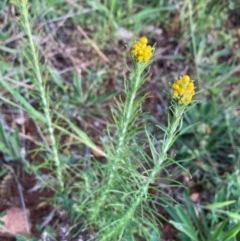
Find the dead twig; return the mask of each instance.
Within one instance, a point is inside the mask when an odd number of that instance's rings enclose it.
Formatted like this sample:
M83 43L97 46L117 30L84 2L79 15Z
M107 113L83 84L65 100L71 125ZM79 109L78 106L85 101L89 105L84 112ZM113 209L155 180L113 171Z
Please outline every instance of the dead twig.
M94 41L90 39L85 31L78 25L77 28L78 30L84 37L95 50L100 57L106 62L107 62L108 64L109 60L106 55L102 52Z

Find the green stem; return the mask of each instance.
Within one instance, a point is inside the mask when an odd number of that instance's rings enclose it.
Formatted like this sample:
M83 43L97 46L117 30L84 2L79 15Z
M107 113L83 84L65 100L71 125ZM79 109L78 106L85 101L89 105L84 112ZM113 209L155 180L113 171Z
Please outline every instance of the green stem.
M112 164L111 165L110 173L106 183L97 203L95 211L93 216L93 220L95 220L99 214L100 209L105 202L107 197L108 192L112 187L114 182L114 178L117 172L119 165L119 164L122 160L122 156L124 151L124 148L127 144L128 129L133 120L132 121L132 116L134 112L134 108L135 102L137 95L137 93L139 89L142 84L142 79L141 77L143 72L145 68L141 64L137 63L135 72L132 73L133 77L132 75L131 81L134 81L134 84L129 92L129 96L126 101L122 115L120 114L121 118L120 123L121 121L121 126L120 126L117 144L115 151L115 157Z
M32 56L32 63L33 67L32 68L34 72L35 76L37 80L37 86L39 89L39 91L41 99L45 117L46 117L46 122L48 129L49 134L50 136L51 146L53 157L54 162L57 170L57 175L58 183L60 186L61 192L64 188L64 185L62 171L61 162L58 153L57 145L56 140L54 135L54 131L53 124L51 118L49 105L47 100L47 96L45 88L39 61L38 55L38 51L33 41L31 29L28 17L28 8L27 3L21 3L21 6L23 21L22 21L24 29L28 38L30 49Z
M174 141L180 125L182 118L182 116L186 107L184 106L173 106L173 119L168 128L165 134L165 138L163 143L161 155L155 165L151 173L144 184L143 185L141 189L139 189L136 195L137 197L133 205L126 213L118 222L118 224L114 224L114 228L109 228L106 233L101 240L101 241L110 240L118 235L123 233L125 228L129 222L133 217L137 209L141 203L146 201L147 200L148 192L150 184L154 182L155 179L162 167L162 163L167 160L168 157L167 154Z

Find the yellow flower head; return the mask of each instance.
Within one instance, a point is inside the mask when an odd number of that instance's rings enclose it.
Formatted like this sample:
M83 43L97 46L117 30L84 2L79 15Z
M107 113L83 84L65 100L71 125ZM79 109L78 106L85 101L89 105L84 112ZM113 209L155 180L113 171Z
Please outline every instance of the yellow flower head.
M132 46L131 53L133 55L137 62L144 63L148 62L150 58L151 58L153 54L153 50L152 46L148 45L148 39L146 37L142 37Z
M188 75L184 75L179 79L177 80L171 85L172 89L172 97L173 99L177 99L179 104L182 104L187 105L192 101L192 97L195 95L194 84L193 79L192 81Z

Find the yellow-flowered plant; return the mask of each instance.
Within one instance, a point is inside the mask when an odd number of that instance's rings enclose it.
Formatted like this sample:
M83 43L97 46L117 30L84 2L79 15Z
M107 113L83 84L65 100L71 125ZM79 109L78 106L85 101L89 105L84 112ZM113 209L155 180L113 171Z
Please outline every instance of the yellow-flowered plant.
M42 121L42 125L47 130L50 140L46 150L49 152L49 158L43 164L44 168L49 166L49 170L58 185L51 184L52 189L56 191L56 202L60 209L67 207L58 197L63 195L66 200L71 196L76 197L72 206L68 210L76 217L81 216L84 221L80 232L92 229L99 241L126 240L134 240L134 234L138 232L145 236L144 240L160 239L158 223L159 219L155 214L155 205L150 210L148 203L159 203L162 199L157 200L157 195L149 195L149 190L158 177L171 160L168 155L169 151L180 132L182 125L183 115L192 99L195 93L193 80L186 74L172 84L172 98L176 99L169 109L167 127L160 127L164 132L164 136L159 140L152 135L152 128L145 127L146 137L143 142L137 138L144 136L144 132L140 129L142 125L138 120L142 113L141 106L147 95L141 95L141 88L147 79L146 71L152 61L154 54L154 47L150 46L146 37L142 37L132 45L131 53L135 61L132 70L129 75L129 79L124 79L124 89L116 104L112 110L114 125L108 125L106 131L109 135L103 143L106 150L104 163L91 162L95 160L89 157L89 168L86 173L85 167L81 164L73 176L76 181L72 188L72 182L64 182L73 172L68 171L76 168L70 162L66 162L63 157L55 130L59 130L61 136L63 128L57 129L58 126L54 118L56 111L52 113L51 99L46 84L47 79L44 78L46 69L41 65L38 48L34 41L29 18L27 0L18 0L18 4L21 15L21 23L28 40L28 50L31 54L27 58L29 62L28 69L34 74L33 85L38 92L38 96L43 112L34 109L22 96L20 100L23 106L36 121ZM81 142L101 153L95 146L85 133L66 118L64 118L72 130L78 134ZM0 86L8 86L0 77ZM33 167L29 170L38 170L42 166ZM81 195L78 190L82 190Z
M195 88L193 80L192 81L188 75L185 75L183 76L177 80L171 85L172 89L172 97L173 99L177 99L179 104L188 105L192 100L192 98L195 94Z
M148 45L148 39L146 37L142 37L132 46L131 53L133 55L137 62L144 63L148 62L153 55L153 50L152 46Z

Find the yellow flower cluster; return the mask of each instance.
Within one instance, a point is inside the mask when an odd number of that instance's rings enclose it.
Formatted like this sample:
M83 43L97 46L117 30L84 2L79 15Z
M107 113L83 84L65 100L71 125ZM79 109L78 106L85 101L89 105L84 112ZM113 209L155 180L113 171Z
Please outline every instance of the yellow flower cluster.
M192 97L195 95L194 84L193 79L192 81L188 75L184 75L179 79L174 82L171 86L173 91L172 94L172 98L177 99L180 105L181 104L187 105L192 101Z
M152 46L148 45L148 39L146 37L142 37L132 46L131 53L135 58L138 61L136 62L144 63L148 62L152 56L153 54L153 50Z

